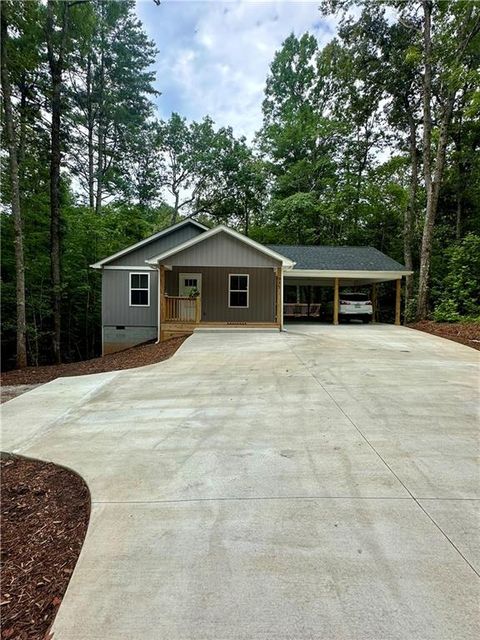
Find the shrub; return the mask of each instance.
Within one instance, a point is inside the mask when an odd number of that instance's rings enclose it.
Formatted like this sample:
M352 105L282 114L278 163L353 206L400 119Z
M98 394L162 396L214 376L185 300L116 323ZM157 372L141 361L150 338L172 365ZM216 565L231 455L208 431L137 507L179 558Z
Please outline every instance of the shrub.
M447 274L443 282L443 291L440 302L436 307L433 315L434 321L456 322L465 317L478 317L480 313L480 236L473 234L468 234L462 241L448 250L447 255L448 265Z
M442 301L435 309L433 313L433 317L436 322L449 322L451 323L460 321L461 317L458 311L456 301L449 299Z

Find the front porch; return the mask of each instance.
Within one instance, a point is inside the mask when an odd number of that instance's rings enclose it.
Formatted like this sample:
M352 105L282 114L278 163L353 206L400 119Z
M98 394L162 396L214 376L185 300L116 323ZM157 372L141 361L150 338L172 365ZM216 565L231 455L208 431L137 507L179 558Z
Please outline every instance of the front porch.
M212 329L239 329L243 328L258 329L280 329L282 317L281 308L281 269L242 269L249 272L249 304L247 308L231 308L226 302L228 291L222 281L228 277L227 273L238 271L238 268L222 268L222 277L218 280L219 268L214 273L208 269L196 267L182 268L186 273L179 274L178 269L159 265L159 341L191 333L197 328ZM187 274L192 281L196 278L191 295L179 295L183 276ZM267 301L261 304L257 304L258 294L265 294ZM271 295L271 306L267 302Z

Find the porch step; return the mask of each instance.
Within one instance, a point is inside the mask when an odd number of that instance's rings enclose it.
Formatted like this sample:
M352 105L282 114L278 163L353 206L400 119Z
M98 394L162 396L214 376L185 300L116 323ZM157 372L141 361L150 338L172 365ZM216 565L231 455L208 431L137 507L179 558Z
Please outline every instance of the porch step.
M262 327L240 326L219 326L217 327L199 327L194 330L195 333L210 333L215 332L215 333L248 332L264 332L275 333L279 332L279 327Z
M197 324L198 323L176 323L167 321L162 324L161 329L161 341L171 338L196 332L243 332L261 331L264 332L277 332L281 329L277 323L239 323L213 322Z

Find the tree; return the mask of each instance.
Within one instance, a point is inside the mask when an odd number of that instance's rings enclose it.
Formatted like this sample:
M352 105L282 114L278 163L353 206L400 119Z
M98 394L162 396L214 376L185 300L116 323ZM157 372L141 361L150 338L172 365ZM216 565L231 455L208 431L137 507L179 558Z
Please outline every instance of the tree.
M221 139L221 134L215 133L213 120L207 116L202 121L189 123L177 113L172 113L170 120L159 122L157 139L161 157L159 170L162 177L162 185L173 198L171 224L177 222L181 212L198 213L203 207L199 205L199 199L211 179L215 178L215 171Z
M307 33L300 38L290 35L275 55L266 84L266 95L263 105L263 125L258 135L258 143L271 177L271 191L272 201L269 209L272 223L281 225L279 216L287 215L290 206L295 217L287 216L291 224L296 224L304 236L306 225L310 227L310 237L320 237L322 218L313 214L329 204L330 196L338 183L337 162L336 155L345 126L332 112L329 103L331 87L329 71L334 55L327 59L335 48L335 43L325 51L319 52L315 38Z
M470 87L473 75L478 81L480 10L477 3L460 2L446 3L440 0L418 0L412 3L390 0L379 5L369 0L362 0L362 16L357 22L350 17L348 11L353 5L352 0L328 0L322 3L323 11L343 13L340 34L343 38L350 31L360 37L355 47L375 46L370 50L380 63L377 86L383 86L390 98L386 108L394 134L407 132L409 157L411 166L410 195L404 218L404 256L407 266L412 267L415 242L414 232L417 213L419 174L422 168L425 191L425 211L420 252L420 269L417 308L416 312L419 319L427 316L432 254L434 248L435 228L441 191L444 185L445 169L449 146L452 142L452 118L456 112L458 121L474 97L472 89L465 97L465 87ZM373 19L380 20L383 10L388 5L394 12L395 18L388 28L384 20L382 27L369 34L366 29ZM407 282L407 296L413 295L413 281ZM422 154L418 152L418 134L422 135ZM457 185L457 203L461 203L459 179Z
M448 267L443 284L440 302L435 308L434 317L437 321L459 321L462 316L478 319L480 315L480 307L479 303L480 297L480 235L468 234L461 241L450 248L446 255Z
M140 153L147 137L153 133L150 119L152 112L151 97L158 93L153 87L154 73L151 68L156 56L155 46L147 37L140 22L135 18L134 1L92 0L84 17L83 25L74 54L75 64L69 74L70 83L68 88L72 111L70 118L73 130L69 159L73 174L78 178L85 194L88 205L99 213L104 202L128 193L130 198L131 164L141 161Z
M16 136L12 103L10 71L8 19L11 8L10 3L2 2L0 7L1 13L1 82L3 98L6 145L8 149L11 187L11 206L14 223L15 269L16 281L16 359L17 367L25 367L27 363L26 334L25 278L23 239L23 226L20 197Z
M60 211L60 176L62 145L61 141L62 89L62 78L64 71L68 33L68 20L70 9L70 3L53 0L48 0L46 23L46 38L50 76L51 130L50 169L50 222L52 295L53 317L53 352L56 363L61 361L61 300L62 288L61 284Z
M433 236L439 198L444 172L447 146L454 105L468 68L468 54L471 47L477 51L480 44L478 37L480 30L480 8L474 3L458 3L447 6L441 3L435 4L430 0L422 0L423 17L422 32L423 90L423 165L427 200L420 258L420 269L417 314L418 319L426 318L428 311L428 294ZM432 96L434 90L438 90L437 98L439 105L437 117L439 123L437 135L433 139ZM440 72L436 84L432 76L434 63ZM432 29L432 17L438 22L437 29Z
M247 145L245 138L236 139L231 128L220 128L214 135L212 139L212 146L209 161L204 167L204 179L199 183L194 208L195 212L207 214L217 222L221 222L239 227L248 236L251 222L261 210L266 196L266 180L264 164Z

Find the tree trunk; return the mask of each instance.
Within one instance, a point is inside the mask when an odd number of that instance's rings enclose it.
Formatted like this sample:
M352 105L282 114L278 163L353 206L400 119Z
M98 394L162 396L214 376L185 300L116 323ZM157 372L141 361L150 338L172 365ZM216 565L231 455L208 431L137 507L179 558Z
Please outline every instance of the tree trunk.
M179 194L178 190L174 190L174 199L175 197L174 208L172 212L171 221L172 225L176 223L178 219L179 203Z
M456 216L456 222L455 237L457 242L460 241L462 234L462 196L459 185L457 192Z
M104 13L104 3L102 3L101 8L102 13L101 34L100 72L99 89L98 135L97 146L97 184L95 210L98 215L101 211L103 192L103 184L105 164L104 154L105 152L105 109L104 100L105 78L105 36Z
M458 127L458 131L455 141L457 160L457 174L456 197L456 213L455 236L457 242L460 241L462 234L463 200L463 191L464 187L463 184L464 164L462 156L462 119L461 112L457 123Z
M20 169L25 159L26 133L27 113L27 83L25 74L23 74L19 85L20 95L20 126L18 150L18 165Z
M89 52L87 64L86 83L87 105L87 118L88 122L87 126L88 130L88 193L89 207L92 211L95 207L94 180L94 143L93 139L94 135L94 123L92 97L92 58Z
M456 93L454 89L449 89L444 97L442 114L436 149L435 167L432 172L431 136L432 132L431 111L432 78L431 26L432 0L423 0L424 24L424 57L425 63L423 96L424 112L423 116L424 132L424 174L427 199L426 211L421 250L417 316L417 320L426 319L428 311L428 296L430 273L431 255L435 222L441 185L445 166L446 150ZM459 43L455 63L460 63L468 45L473 37L478 31L478 22L470 25L473 8L473 2L468 8L466 19L457 39Z
M249 224L250 220L249 219L249 214L248 205L245 201L244 210L245 222L244 226L245 234L248 238L249 230Z
M3 95L5 127L5 142L8 150L11 188L12 212L14 224L15 267L16 279L16 364L19 368L27 366L26 331L25 280L22 215L21 213L17 153L14 130L10 80L8 68L8 54L7 50L8 34L8 29L6 13L7 9L5 3L1 3L1 82Z
M101 213L103 193L104 161L104 145L105 139L103 117L103 105L100 109L98 130L97 153L97 169L96 176L97 180L96 195L95 210L97 214ZM102 72L101 77L103 82L103 74Z
M413 258L412 253L413 237L416 214L416 203L418 184L418 156L416 142L417 127L414 119L409 110L408 99L405 99L406 104L407 116L409 120L409 150L411 165L411 169L408 204L405 210L404 223L404 257L405 265L409 271L413 271ZM413 296L413 275L406 276L405 297L405 308L406 312L409 303ZM407 320L407 313L405 313L405 323Z
M50 170L50 241L52 289L53 323L53 357L58 364L61 360L61 294L60 237L60 202L61 194L60 190L61 148L61 113L62 107L61 100L62 78L68 19L68 10L69 6L67 2L61 3L62 13L62 22L57 56L55 56L54 45L55 34L54 15L54 2L49 0L47 7L47 26L46 30L48 57L51 80L51 147Z
M355 214L355 223L357 223L359 215L358 207L359 208L361 194L362 182L363 173L367 165L368 159L369 145L370 131L368 127L368 123L365 124L364 147L363 152L359 161L358 166L356 179Z
M454 99L454 94L450 94L447 99L440 128L433 178L429 181L429 185L427 191L427 203L425 221L422 241L420 263L419 292L418 296L417 317L418 320L425 319L428 313L428 293L430 274L431 253L432 249L434 228L438 205L440 191L445 165L446 149L448 138L448 131L452 115Z

